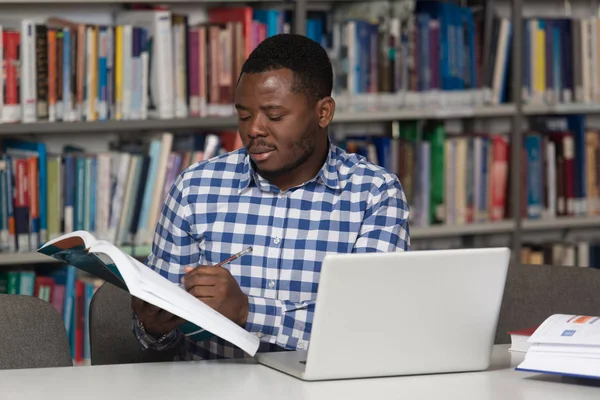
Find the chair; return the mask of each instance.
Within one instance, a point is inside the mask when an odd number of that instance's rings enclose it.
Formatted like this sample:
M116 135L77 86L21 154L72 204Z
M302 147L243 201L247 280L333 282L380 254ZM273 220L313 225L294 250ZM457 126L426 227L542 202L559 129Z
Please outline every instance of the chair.
M495 341L498 345L510 343L509 331L538 326L549 316L560 313L569 314L600 315L600 269L590 268L538 265L517 265L511 265L508 273Z
M65 327L61 316L51 304L38 298L30 296L9 294L0 294L0 369L10 369L60 367L72 366L71 351Z
M95 293L91 301L89 310L91 364L96 365L172 361L178 351L177 346L167 351L161 352L150 350L143 350L132 332L131 311L131 295L125 291L109 283L104 283Z

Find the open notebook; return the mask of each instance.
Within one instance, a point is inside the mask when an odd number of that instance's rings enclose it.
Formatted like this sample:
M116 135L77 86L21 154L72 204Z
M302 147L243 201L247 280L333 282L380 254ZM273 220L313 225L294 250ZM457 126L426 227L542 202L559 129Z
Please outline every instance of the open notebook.
M63 261L127 291L132 295L182 318L188 322L178 329L191 340L199 341L215 335L237 346L253 357L259 347L259 339L186 291L177 284L172 282L119 249L108 241L98 240L87 231L76 231L61 236L48 242L37 251L41 253Z

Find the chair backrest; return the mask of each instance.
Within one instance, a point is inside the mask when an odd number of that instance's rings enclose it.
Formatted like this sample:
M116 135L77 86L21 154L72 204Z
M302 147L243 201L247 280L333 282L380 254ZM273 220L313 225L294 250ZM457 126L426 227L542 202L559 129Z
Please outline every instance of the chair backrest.
M99 365L150 362L169 361L173 360L178 350L177 347L163 352L149 350L143 350L132 332L132 325L131 294L109 283L105 283L97 289L91 301L89 315L90 313L90 337L91 365Z
M61 316L51 304L36 297L21 295L0 294L0 369L42 368L49 367L59 367L72 366L71 351L65 327Z
M538 326L549 316L560 313L569 314L600 315L600 270L593 268L567 267L559 266L521 265L517 264L509 268L495 342L499 344L510 343L509 331Z

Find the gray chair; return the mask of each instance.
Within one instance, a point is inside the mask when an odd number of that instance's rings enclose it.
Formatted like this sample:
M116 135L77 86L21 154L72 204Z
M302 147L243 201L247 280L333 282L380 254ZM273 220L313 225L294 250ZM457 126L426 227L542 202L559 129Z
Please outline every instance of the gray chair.
M593 268L554 266L526 265L515 264L511 266L508 273L495 341L498 344L510 343L509 331L538 326L550 315L559 313L570 314L600 315L600 270Z
M71 352L67 334L62 318L55 308L47 302L32 296L0 294L0 369L44 368L49 367L61 367L72 366Z
M178 351L178 347L162 352L151 350L143 350L132 332L131 312L131 297L129 293L109 283L104 283L95 293L91 301L89 314L91 364L96 365L153 362L172 361Z

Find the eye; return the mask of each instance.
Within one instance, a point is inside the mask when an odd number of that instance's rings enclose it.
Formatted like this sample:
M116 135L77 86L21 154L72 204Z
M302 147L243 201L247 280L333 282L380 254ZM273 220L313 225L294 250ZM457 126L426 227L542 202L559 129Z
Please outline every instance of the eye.
M251 117L250 116L246 116L238 115L238 119L241 121L246 121L250 120Z
M274 122L281 121L283 117L284 116L278 116L274 117L270 116L268 117L270 121L276 121Z

